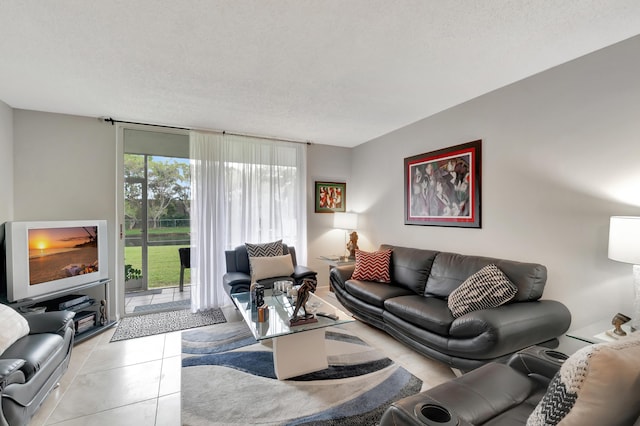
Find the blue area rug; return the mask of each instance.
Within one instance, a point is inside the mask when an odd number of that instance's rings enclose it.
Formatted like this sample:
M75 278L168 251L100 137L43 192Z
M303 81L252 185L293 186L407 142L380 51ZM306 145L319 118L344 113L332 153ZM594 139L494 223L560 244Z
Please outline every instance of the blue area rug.
M381 354L341 326L328 328L325 335L329 366L324 370L281 381L275 378L271 346L256 342L244 322L233 322L182 332L182 421L183 425L246 424L292 425L312 424L317 425L375 425L392 402L420 391L423 382Z

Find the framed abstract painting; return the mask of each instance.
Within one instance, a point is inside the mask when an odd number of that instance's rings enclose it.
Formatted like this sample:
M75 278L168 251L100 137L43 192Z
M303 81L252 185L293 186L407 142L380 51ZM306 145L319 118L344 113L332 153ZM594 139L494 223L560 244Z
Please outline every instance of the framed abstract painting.
M346 212L346 183L332 182L323 182L315 181L315 213L323 213Z
M410 157L404 159L405 209L405 225L422 225L477 228L481 228L481 139L471 142Z

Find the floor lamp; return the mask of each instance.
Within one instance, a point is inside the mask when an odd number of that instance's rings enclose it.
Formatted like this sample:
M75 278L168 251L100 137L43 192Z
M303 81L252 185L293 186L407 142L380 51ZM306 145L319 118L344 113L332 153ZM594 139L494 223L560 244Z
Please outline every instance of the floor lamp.
M640 217L626 216L612 216L610 219L608 257L613 260L621 262L633 264L633 271L635 296L634 300L632 318L630 324L633 331L640 329Z
M358 218L356 213L335 212L334 215L334 222L333 227L337 229L341 229L345 230L345 244L343 254L346 250L350 250L347 247L347 236L350 230L354 231L357 227L357 222ZM343 256L346 258L350 257L351 253L347 256ZM357 241L357 232L354 239Z

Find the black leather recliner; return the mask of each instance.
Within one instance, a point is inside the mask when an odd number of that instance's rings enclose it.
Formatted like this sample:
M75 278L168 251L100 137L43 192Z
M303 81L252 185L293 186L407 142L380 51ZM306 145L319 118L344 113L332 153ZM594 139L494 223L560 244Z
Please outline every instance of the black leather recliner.
M63 374L67 371L73 345L75 330L73 320L75 313L67 311L53 311L38 314L34 314L25 316L30 328L29 334L16 341L0 355L0 425L5 426L26 425L47 396L58 383Z
M514 354L506 364L490 363L428 390L393 403L385 412L380 422L380 426L419 425L433 426L472 425L505 426L558 424L577 425L640 425L640 365L637 361L640 350L640 339L591 345L579 350L570 357L541 346L533 346Z
M250 290L251 280L249 258L246 247L247 246L241 245L232 250L225 251L227 273L223 277L223 285L228 295L235 293L247 292ZM302 284L303 279L311 279L316 280L317 273L305 266L298 265L296 257L295 248L287 245L283 244L283 253L291 255L294 271L292 275L283 277L271 277L257 281L266 288L272 288L274 282L284 280L293 281L295 285Z

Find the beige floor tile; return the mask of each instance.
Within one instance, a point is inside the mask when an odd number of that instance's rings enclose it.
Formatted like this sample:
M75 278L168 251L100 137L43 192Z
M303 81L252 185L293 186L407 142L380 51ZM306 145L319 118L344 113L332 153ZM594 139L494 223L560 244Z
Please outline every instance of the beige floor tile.
M172 393L174 394L163 396L158 399L158 403L155 426L181 426L181 400L180 393Z
M65 394L55 410L49 418L49 423L53 423L72 419L131 404L140 402L158 397L162 360L144 363L85 374L79 374L74 381L72 386Z
M163 358L167 358L181 355L181 347L182 343L181 341L182 331L177 331L165 334L165 341L163 354Z
M182 359L181 354L173 357L163 359L161 373L159 395L163 396L179 392L181 388L181 375Z
M151 301L151 304L164 303L173 301L174 297L174 294L170 293L171 294L166 294L154 295Z
M157 399L150 399L150 400L111 409L61 422L56 424L56 426L128 426L132 425L139 426L154 426L156 417L157 403Z
M84 364L81 370L82 374L93 372L100 371L162 359L163 355L165 336L161 334L139 338L99 344L90 355Z

